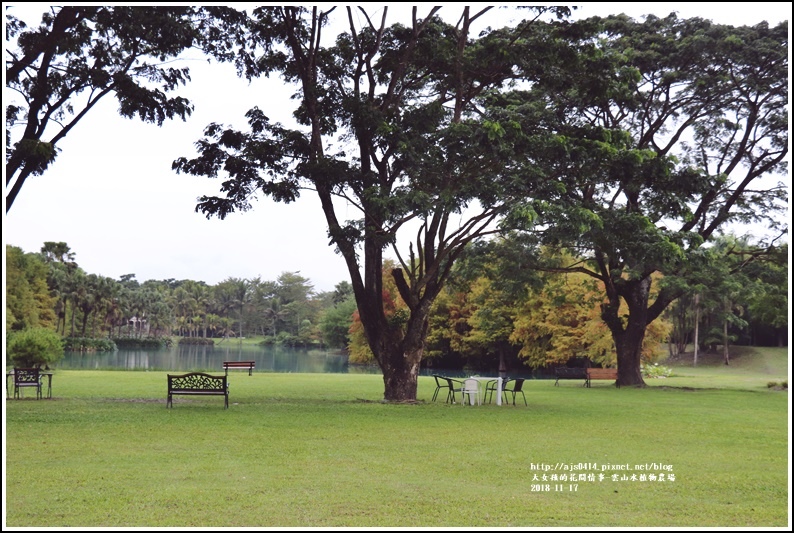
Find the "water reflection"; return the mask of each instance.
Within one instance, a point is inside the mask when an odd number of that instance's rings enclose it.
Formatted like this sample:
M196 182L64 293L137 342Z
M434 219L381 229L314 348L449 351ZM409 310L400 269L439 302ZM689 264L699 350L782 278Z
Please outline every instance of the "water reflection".
M56 364L58 369L116 369L139 370L198 371L222 371L222 361L255 360L255 371L266 372L323 373L381 373L377 366L348 365L347 355L336 352L329 352L318 350L303 350L280 347L236 346L228 344L224 346L178 346L170 349L148 350L138 350L120 349L114 352L85 353L79 352L66 352L64 358Z

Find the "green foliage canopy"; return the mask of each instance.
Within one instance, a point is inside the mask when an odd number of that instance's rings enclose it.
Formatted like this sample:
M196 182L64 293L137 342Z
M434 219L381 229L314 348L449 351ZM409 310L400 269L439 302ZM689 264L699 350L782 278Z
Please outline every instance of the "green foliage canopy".
M48 367L58 362L64 356L64 351L62 337L51 329L36 327L12 333L8 336L7 351L9 356L15 367L28 368Z
M6 212L10 209L28 176L42 174L55 161L58 151L57 145L98 102L108 94L115 95L120 116L160 125L167 119L185 118L191 114L193 106L186 98L168 95L190 79L188 69L167 67L166 63L193 46L214 50L205 38L219 32L214 24L232 18L237 11L226 8L175 6L109 6L80 5L76 6L52 6L44 13L38 27L32 27L10 14L6 14L6 88L19 96L6 102ZM15 126L24 126L21 135L15 139L11 132Z
M762 180L785 173L788 144L788 24L730 27L697 18L679 20L674 14L664 18L649 16L642 22L622 16L589 19L565 25L535 26L532 30L547 33L550 51L562 59L552 67L528 59L522 68L534 83L531 89L493 97L491 114L518 122L526 133L540 126L558 134L548 146L544 167L556 168L557 183L564 191L559 202L546 204L537 210L541 241L549 245L570 247L589 261L570 265L563 270L585 273L602 282L606 299L600 314L613 335L618 354L620 383L643 385L640 366L643 339L649 324L686 291L680 281L695 269L699 249L732 223L758 223L770 229L769 241L757 243L760 250L787 232L785 218L787 187L781 183L767 187ZM651 297L651 276L657 272L665 275L661 291Z

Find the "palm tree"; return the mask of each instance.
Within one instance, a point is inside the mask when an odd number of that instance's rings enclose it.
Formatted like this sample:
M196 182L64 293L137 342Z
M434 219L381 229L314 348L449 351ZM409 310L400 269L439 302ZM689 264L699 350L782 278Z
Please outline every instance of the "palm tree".
M216 286L215 290L216 298L224 314L228 315L232 310L238 310L239 320L239 337L243 338L243 324L244 318L243 313L244 307L248 301L249 291L249 285L245 279L235 278L228 278Z
M78 310L80 300L85 297L87 288L86 273L80 269L75 269L67 279L67 291L68 299L71 304L71 322L70 337L75 335L77 308Z
M44 243L41 249L41 253L44 258L45 262L49 263L56 262L65 264L74 262L75 253L71 251L69 246L64 242L53 242L49 241Z
M192 336L192 329L188 327L197 308L197 302L183 285L175 289L172 294L172 303L175 315L179 318L184 318L184 321L178 322L185 325L188 329L189 335Z
M169 335L173 322L173 315L170 307L160 293L156 293L158 297L152 304L150 311L150 324L154 329L154 336L157 337L162 332Z
M190 280L183 285L184 289L188 294L194 303L192 310L195 322L201 325L202 333L203 338L207 336L207 331L206 318L210 301L210 291L208 286L202 282L198 282Z

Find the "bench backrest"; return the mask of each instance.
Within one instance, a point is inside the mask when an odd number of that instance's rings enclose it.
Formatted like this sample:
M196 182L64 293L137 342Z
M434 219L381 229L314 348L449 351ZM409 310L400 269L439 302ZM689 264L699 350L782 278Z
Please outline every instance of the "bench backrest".
M617 379L617 369L605 368L587 368L587 374L589 378Z
M231 367L255 367L255 361L227 361L223 363L224 368Z
M565 367L558 367L555 371L557 377L570 378L585 378L587 374L587 368Z
M226 380L226 376L215 376L204 373L197 372L180 375L168 375L168 386L169 390L226 390L227 386Z
M15 386L37 386L40 379L40 372L38 368L14 368L14 382Z

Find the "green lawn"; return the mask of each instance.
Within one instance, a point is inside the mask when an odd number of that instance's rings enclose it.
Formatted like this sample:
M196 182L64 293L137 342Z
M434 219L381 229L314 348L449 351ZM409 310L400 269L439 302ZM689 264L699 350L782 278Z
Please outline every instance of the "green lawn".
M230 372L230 409L224 410L222 397L175 397L173 410L165 408L166 372L57 370L53 382L53 400L5 401L5 527L592 527L789 527L789 392L767 388L768 381L788 379L787 350L754 351L727 367L707 361L697 368L680 363L671 378L649 381L647 389L615 388L607 382L594 382L589 390L575 382L531 381L524 385L529 406L464 406L430 402L435 386L431 378L420 377L418 404L384 404L381 376L361 374L294 374ZM627 464L631 470L610 470Z

